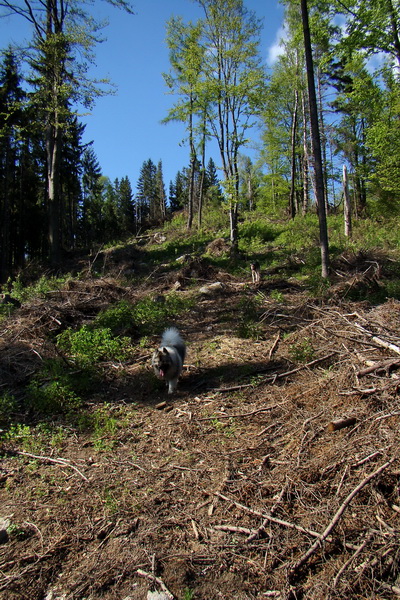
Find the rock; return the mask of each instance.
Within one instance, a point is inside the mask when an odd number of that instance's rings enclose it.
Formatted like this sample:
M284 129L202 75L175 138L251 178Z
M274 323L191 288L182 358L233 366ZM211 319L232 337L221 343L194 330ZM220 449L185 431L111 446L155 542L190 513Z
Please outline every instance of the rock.
M215 282L208 285L203 286L199 289L199 293L202 295L211 296L215 294L219 293L225 290L226 287L224 283L217 281L219 282Z
M147 600L171 600L171 596L163 592L152 591L148 591L147 596Z
M191 255L189 254L184 254L176 259L176 262L179 263L185 263L190 261L191 259Z

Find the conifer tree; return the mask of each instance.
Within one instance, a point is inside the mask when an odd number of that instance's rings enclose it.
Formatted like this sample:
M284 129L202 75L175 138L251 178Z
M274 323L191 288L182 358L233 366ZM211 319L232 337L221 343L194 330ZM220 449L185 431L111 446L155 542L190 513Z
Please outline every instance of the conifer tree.
M156 178L157 168L151 159L149 159L142 164L137 184L136 203L136 217L138 228L140 229L148 225L154 218L156 214L155 207L158 206L157 195L157 182Z
M99 25L83 8L84 0L71 0L67 3L63 0L0 0L0 8L4 9L3 14L13 14L23 17L31 23L34 32L32 65L35 71L33 82L36 92L34 100L42 119L45 136L47 175L47 197L49 252L51 262L55 265L59 263L61 256L62 205L60 175L62 147L65 141L64 137L68 124L68 117L71 102L81 101L87 106L103 91L85 78L87 62L93 59L92 49L98 40ZM131 12L130 5L124 0L108 0L111 4ZM83 65L74 60L78 55L84 58Z

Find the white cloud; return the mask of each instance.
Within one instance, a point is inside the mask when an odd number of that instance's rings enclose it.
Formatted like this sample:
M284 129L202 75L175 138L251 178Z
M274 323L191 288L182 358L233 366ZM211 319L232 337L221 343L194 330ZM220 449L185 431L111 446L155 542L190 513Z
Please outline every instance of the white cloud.
M280 56L285 52L283 42L288 39L288 31L285 23L281 26L280 26L276 33L274 42L267 50L267 65L272 66L278 58Z

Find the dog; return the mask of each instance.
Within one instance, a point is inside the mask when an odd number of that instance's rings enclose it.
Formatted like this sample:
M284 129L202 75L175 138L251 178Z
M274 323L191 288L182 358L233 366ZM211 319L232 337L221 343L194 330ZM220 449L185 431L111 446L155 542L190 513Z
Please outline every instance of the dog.
M251 273L252 277L252 283L255 284L260 282L261 278L261 273L260 264L256 261L250 264Z
M186 346L178 331L174 326L165 330L162 336L160 347L153 353L152 360L152 365L155 373L160 379L165 379L168 385L168 394L172 394L176 390L179 376L181 374L186 354Z

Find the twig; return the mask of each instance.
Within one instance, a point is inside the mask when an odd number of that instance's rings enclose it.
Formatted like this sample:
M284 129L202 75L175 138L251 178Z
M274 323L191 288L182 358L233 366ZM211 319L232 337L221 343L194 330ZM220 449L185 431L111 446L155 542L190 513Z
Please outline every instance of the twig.
M388 342L387 342L376 336L356 322L353 324L361 331L371 338L374 342L380 346L393 351L398 354L400 354L400 347L392 343Z
M242 389L250 387L256 387L263 384L267 382L275 383L276 380L284 378L296 373L302 370L313 366L330 358L339 352L335 351L323 357L314 360L289 371L264 377L257 382L256 383L239 385L227 388L211 388L208 390L218 393L223 393L232 391L236 391Z
M355 559L363 550L371 538L373 534L371 532L366 539L364 541L354 553L342 566L339 570L335 577L333 581L333 587L337 587L336 586L342 574L351 564Z
M386 590L392 592L398 596L400 596L400 588L397 586L392 585L382 582L376 582Z
M383 370L388 373L391 367L400 367L400 359L387 359L389 360L382 361L374 364L370 366L357 372L356 375L357 377L361 377L373 372Z
M301 558L294 564L291 570L291 576L293 576L299 568L305 564L321 545L323 541L327 539L331 532L337 524L350 503L355 496L373 479L379 475L389 466L394 462L395 458L393 458L382 465L358 484L346 498L339 508L330 522L324 531Z
M137 569L137 574L149 580L154 583L157 583L161 588L166 595L170 600L174 600L174 595L170 592L161 579L152 574L142 570L143 569Z
M215 525L212 529L234 533L238 533L248 535L255 535L257 532L254 530L249 529L244 527L240 527L227 525Z
M46 456L35 455L24 451L16 451L16 454L40 460L44 462L50 462L61 466L68 467L72 469L80 475L85 481L89 481L79 470L78 468L73 465L65 459L59 458L56 459Z
M297 372L302 370L313 366L330 358L336 354L338 354L338 351L334 351L334 352L305 364L286 372L265 377L259 384L268 381L275 381L276 379L280 379L291 375Z
M204 421L220 419L229 418L227 419L236 418L242 418L252 416L260 413L269 411L279 407L283 406L287 401L286 402L272 405L259 409L245 413L229 415L222 415L207 417L199 418L198 421Z
M270 360L277 346L280 339L280 332L279 332L276 337L269 351L268 355L268 359Z

